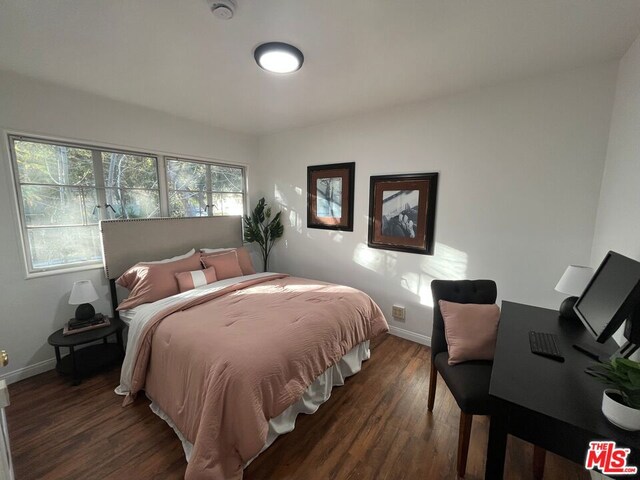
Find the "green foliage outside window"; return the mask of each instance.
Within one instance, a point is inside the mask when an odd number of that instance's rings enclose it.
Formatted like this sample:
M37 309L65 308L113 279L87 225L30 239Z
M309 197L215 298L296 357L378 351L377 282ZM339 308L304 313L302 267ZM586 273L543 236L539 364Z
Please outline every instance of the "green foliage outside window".
M162 216L160 191L168 195L168 210L164 215L181 216L244 215L244 168L166 158L166 185L159 185L158 159L154 156L87 147L65 145L18 137L10 137L17 171L25 239L33 271L101 261L101 249L98 222L105 219L123 219L146 218Z

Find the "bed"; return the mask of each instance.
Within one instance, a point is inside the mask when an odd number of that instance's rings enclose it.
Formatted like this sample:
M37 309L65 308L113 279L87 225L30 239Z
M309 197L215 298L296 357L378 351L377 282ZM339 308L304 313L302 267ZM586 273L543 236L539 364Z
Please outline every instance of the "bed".
M138 306L125 312L129 328L127 349L117 393L125 396L125 406L143 391L151 401L151 409L172 427L182 442L188 463L185 479L241 479L243 469L281 434L293 430L298 413L312 413L329 398L333 386L342 385L345 378L358 372L363 361L369 358L369 339L389 330L386 321L378 306L365 294L352 288L274 273L264 272L223 279L165 298ZM105 272L109 280L114 312L119 300L115 279L137 262L163 259L194 248L233 248L242 246L241 217L207 217L209 218L118 220L101 222Z

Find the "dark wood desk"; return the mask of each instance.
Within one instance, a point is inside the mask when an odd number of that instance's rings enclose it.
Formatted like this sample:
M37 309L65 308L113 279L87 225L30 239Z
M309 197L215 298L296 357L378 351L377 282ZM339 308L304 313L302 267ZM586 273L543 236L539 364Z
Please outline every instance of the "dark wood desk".
M593 346L605 352L612 352L618 347L612 339L604 345L597 344L581 323L559 318L557 311L509 302L503 302L489 393L496 404L491 418L485 477L492 480L503 478L507 434L511 434L578 463L584 465L589 441L598 440L614 440L620 445L631 449L628 465L640 466L640 433L623 430L609 423L601 412L602 394L605 387L583 371L594 361L571 347L575 343ZM562 363L530 353L528 334L530 330L553 333L560 337L560 350L566 360Z

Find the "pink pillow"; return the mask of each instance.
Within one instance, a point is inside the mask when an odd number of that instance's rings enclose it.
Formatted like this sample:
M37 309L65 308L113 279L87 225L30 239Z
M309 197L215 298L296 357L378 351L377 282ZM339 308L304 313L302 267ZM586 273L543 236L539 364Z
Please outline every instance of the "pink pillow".
M231 251L235 251L237 255L238 261L243 275L255 274L256 272L251 259L249 251L245 247L241 247L236 249L219 249L215 250L205 249L201 249L202 255L204 257L208 257L222 254L227 253Z
M117 279L116 283L130 290L129 297L120 303L117 310L126 310L142 304L156 301L179 293L178 283L175 277L175 273L200 269L200 253L198 252L189 257L176 261L161 263L139 263L133 266Z
M231 251L215 255L205 256L201 258L202 263L205 268L213 267L215 270L216 276L218 280L223 280L229 278L242 276L243 274L242 270L239 264L238 258L236 250Z
M448 364L452 365L471 360L492 360L494 356L500 312L499 307L494 304L462 304L439 300L439 304L444 322L445 332L449 355Z
M179 289L181 293L198 287L210 284L217 281L216 273L214 267L186 272L175 273L175 276L178 282Z
M248 275L256 273L254 266L253 266L249 251L245 247L241 247L236 250L238 259L243 275Z

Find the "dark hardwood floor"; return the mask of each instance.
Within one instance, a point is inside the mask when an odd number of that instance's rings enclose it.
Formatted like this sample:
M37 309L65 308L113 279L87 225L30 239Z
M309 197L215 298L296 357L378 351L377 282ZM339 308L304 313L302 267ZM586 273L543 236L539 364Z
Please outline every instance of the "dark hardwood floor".
M281 437L246 469L244 477L248 480L281 479L456 479L455 468L459 414L455 402L443 383L439 382L433 414L426 413L430 349L386 334L374 341L372 356L360 373L348 379L345 386L335 388L331 398L315 415L299 415L295 431ZM72 387L54 372L48 372L10 386L11 404L7 412L17 480L40 479L182 479L186 465L180 443L172 430L148 408L148 400L140 398L133 406L121 408L121 399L112 392L118 382L119 372L115 370L85 380L80 386ZM474 417L466 479L482 479L489 423L485 417ZM508 446L505 479L532 479L532 445L510 437ZM545 479L589 479L588 474L579 466L552 454L547 454Z

